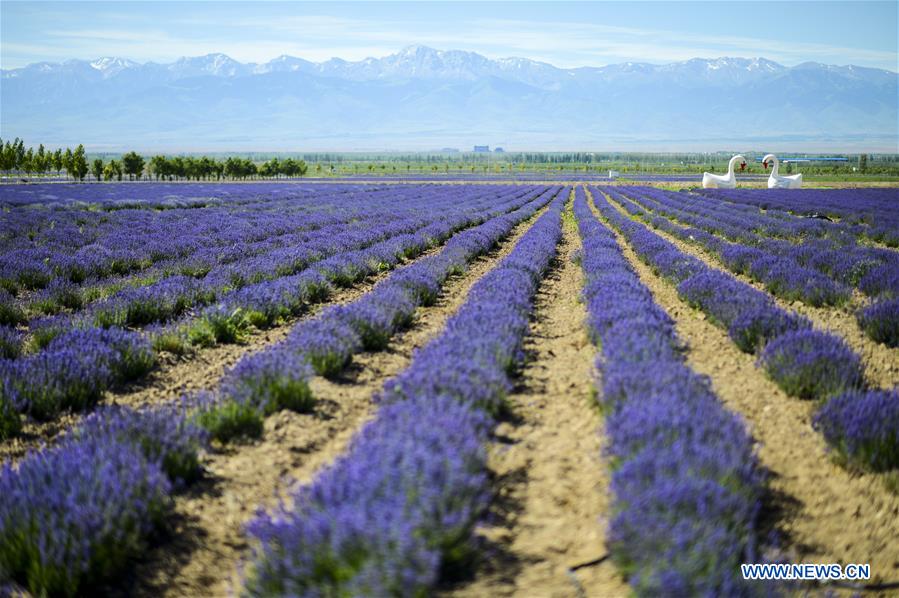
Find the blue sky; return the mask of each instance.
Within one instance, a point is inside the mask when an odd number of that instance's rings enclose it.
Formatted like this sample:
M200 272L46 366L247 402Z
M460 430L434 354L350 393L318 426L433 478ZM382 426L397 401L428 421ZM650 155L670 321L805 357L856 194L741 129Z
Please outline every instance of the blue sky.
M705 2L496 2L339 3L253 2L19 2L0 0L0 66L6 70L33 62L120 56L139 61L170 62L180 57L222 52L242 62L263 62L285 53L319 62L335 56L350 60L384 56L411 44L479 52L491 58L521 56L567 67L634 61L661 63L698 57L733 56L764 57L789 65L812 61L834 64L852 64L897 70L897 2L834 1L766 2L753 1Z

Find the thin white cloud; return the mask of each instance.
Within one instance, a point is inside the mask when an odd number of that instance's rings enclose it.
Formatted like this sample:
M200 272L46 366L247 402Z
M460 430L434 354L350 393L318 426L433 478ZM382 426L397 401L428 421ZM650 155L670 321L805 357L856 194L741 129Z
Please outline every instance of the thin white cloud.
M765 57L789 65L807 61L850 63L896 70L898 53L837 45L746 37L738 37L564 21L537 22L515 19L472 19L466 27L448 31L429 21L389 21L321 15L286 16L278 19L252 17L221 23L210 33L209 20L193 16L168 18L166 29L127 27L125 15L119 15L115 27L67 28L58 24L44 32L43 43L2 43L4 69L21 65L35 56L92 58L103 55L120 55L139 60L169 61L181 57L221 51L243 62L264 62L284 53L319 62L334 57L355 60L386 55L414 42L444 49L474 50L493 58L515 55L540 60L562 67L592 66L625 61L668 62L696 57L732 56Z

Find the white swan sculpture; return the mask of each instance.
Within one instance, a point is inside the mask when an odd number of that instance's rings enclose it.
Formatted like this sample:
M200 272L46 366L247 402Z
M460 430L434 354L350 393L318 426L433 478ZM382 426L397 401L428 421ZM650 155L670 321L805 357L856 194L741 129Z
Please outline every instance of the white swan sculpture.
M726 175L716 175L711 173L705 172L703 174L702 184L703 188L736 188L736 180L734 170L736 163L739 161L745 162L745 158L741 155L735 155L730 160L728 166L728 170Z
M779 175L779 162L777 158L774 154L767 154L763 159L763 164L767 165L770 162L774 164L770 175L768 179L768 188L794 189L798 189L802 187L802 173L790 176L783 176Z

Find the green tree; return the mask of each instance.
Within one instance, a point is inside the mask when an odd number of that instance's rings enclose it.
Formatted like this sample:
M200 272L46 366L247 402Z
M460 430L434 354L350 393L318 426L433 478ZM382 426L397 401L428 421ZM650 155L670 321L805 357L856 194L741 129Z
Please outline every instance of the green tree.
M268 161L264 162L258 170L260 175L264 177L274 177L281 174L281 163L277 157L275 157Z
M24 165L26 153L23 140L16 138L15 150L14 154L15 158L14 169L21 169Z
M26 152L24 157L21 161L19 168L25 171L29 178L34 170L34 153L32 148L28 148L27 152Z
M43 144L39 144L39 147L37 151L34 156L34 162L33 166L35 171L42 174L47 171L47 155Z
M59 176L63 167L63 151L58 147L52 156L52 165L58 176Z
M139 179L142 175L145 163L144 158L132 150L122 156L122 166L124 171L132 181L136 176Z
M0 148L0 169L6 172L7 176L9 176L11 171L15 168L16 155L15 154L16 142L12 142L8 140Z
M166 157L162 155L156 155L150 159L148 170L156 179L158 181L169 175L169 166Z
M91 172L99 183L104 172L104 164L102 158L97 158L92 161Z
M73 152L72 165L72 171L73 177L82 182L88 171L88 165L85 156L85 150L83 144L79 144L75 151Z
M240 163L239 159L233 157L229 157L225 160L224 167L224 173L226 177L233 178L237 178L239 175L240 167Z
M67 175L65 176L72 176L74 166L73 165L73 153L70 148L66 148L65 152L63 156L63 167L66 171Z
M204 179L209 179L213 177L216 173L216 161L208 157L204 156L200 162L200 170L201 174Z
M10 162L11 150L10 152L11 145L8 140L4 143L0 139L0 169L7 173L10 169Z
M862 173L866 173L867 169L868 155L864 153L859 155L858 162L858 170Z
M307 173L308 167L304 160L296 160L292 158L288 158L280 162L280 173L288 177L303 176Z
M123 171L121 163L113 159L104 166L103 173L104 180L109 181L116 177L120 182L122 179L122 173Z

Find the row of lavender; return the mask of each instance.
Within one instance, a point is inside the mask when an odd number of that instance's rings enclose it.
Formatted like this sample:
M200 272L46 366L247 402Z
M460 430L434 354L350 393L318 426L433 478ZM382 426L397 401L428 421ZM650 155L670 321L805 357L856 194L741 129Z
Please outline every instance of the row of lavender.
M671 318L657 305L620 250L613 234L596 220L580 187L575 198L574 209L583 243L582 265L586 278L584 297L587 306L589 335L602 351L596 363L602 390L599 401L606 415L607 453L613 467L611 486L613 501L608 537L609 550L638 595L761 595L763 587L745 583L738 574L740 562L758 562L758 519L764 482L753 451L753 444L740 418L722 408L706 380L686 366Z
M378 340L388 339L393 327L408 322L414 302L432 300L448 273L462 269L477 253L487 251L517 223L531 215L559 191L552 188L511 214L499 216L476 228L455 235L441 253L401 269L354 304L327 312L314 321L299 324L290 338L308 340L245 359L225 376L220 387L227 400L211 404L189 400L159 408L136 411L120 408L101 408L55 447L30 453L16 468L6 463L0 477L0 592L4 583L17 583L36 594L75 594L122 571L164 522L172 502L171 491L192 482L199 471L198 453L212 436L246 424L239 411L228 413L227 401L248 408L254 418L279 408L306 410L313 400L306 383L321 355L332 374L351 354L333 355L335 343L345 350L349 339L355 350L366 332L378 330ZM289 355L290 347L308 350L304 355ZM407 311L401 320L391 317L400 311ZM336 328L340 337L328 336Z
M856 222L844 220L835 221L816 211L798 214L763 203L759 206L728 201L724 196L703 191L700 194L668 193L667 197L681 200L680 206L685 210L701 215L708 215L707 208L715 205L715 214L726 227L723 231L728 237L738 241L752 243L756 241L755 235L797 241L803 241L809 239L822 239L839 246L845 245L856 246L860 238L864 239L868 230L865 225ZM779 191L765 192L759 191L757 196L766 198ZM664 195L658 195L657 199L664 201ZM750 235L744 238L742 234Z
M162 186L140 188L132 201L122 204L113 197L97 197L92 204L69 201L56 205L53 194L37 194L37 204L21 204L6 191L1 199L7 209L2 217L5 233L0 239L4 257L0 264L0 284L12 292L42 288L53 282L97 283L111 276L149 269L155 264L160 264L160 270L182 266L179 260L193 253L197 254L197 270L203 263L206 269L271 248L264 242L292 232L298 232L344 221L363 214L358 204L363 189L338 187L324 191L299 187L278 195L260 186L244 187L238 194L224 186L196 191L210 194L205 197L163 199L170 190ZM66 187L52 189L68 198L83 193L84 187ZM114 187L117 194L124 194L128 187ZM339 203L341 195L349 199L348 205ZM225 250L236 245L238 250Z
M788 300L800 300L811 305L837 305L850 301L852 285L875 299L874 303L857 311L857 318L860 326L871 339L894 347L899 345L899 253L891 250L860 246L851 238L840 244L813 240L795 244L785 240L768 239L752 233L753 218L738 219L742 224L728 224L726 204L712 205L683 196L647 190L628 192L628 196L605 189L631 213L646 218L652 225L688 242L699 244L719 257L724 265L734 273L744 274L764 284L770 293ZM718 235L742 240L734 243L721 239ZM673 223L670 218L688 224L684 226ZM646 208L652 209L651 215L645 212ZM637 203L630 198L639 198Z
M720 200L747 205L766 210L775 209L799 215L816 213L825 214L846 224L860 226L864 235L872 240L884 243L893 247L899 247L899 210L896 203L897 195L896 187L886 188L775 190L770 190L762 195L746 190L701 190L702 193Z
M796 227L792 221L780 227L782 221L760 213L733 215L727 202L710 203L707 199L649 189L626 191L626 196L637 201L640 207L687 225L676 229L679 236L701 244L722 257L728 266L743 271L771 287L777 293L788 299L799 299L812 305L830 305L843 303L850 297L850 287L855 287L872 297L899 294L899 253L890 250L859 245L855 235L843 231L826 239L806 237L806 227ZM795 271L792 279L781 281L769 272ZM771 233L780 234L782 238L768 238ZM734 241L729 243L718 237ZM630 206L635 212L640 208Z
M461 190L408 187L351 193L345 191L321 193L297 192L291 195L200 210L171 210L160 214L139 210L116 212L116 222L103 224L102 229L85 232L83 224L73 231L74 223L62 224L33 208L13 212L25 219L33 217L37 222L12 222L10 243L18 246L5 252L0 269L8 286L28 282L30 287L48 285L38 292L22 292L16 301L9 295L0 298L0 324L20 324L31 315L80 312L84 307L86 313L36 322L35 330L64 326L71 319L91 324L140 326L173 318L195 306L210 303L259 283L293 275L322 260L338 260L341 253L362 249L390 237L398 237L394 250L403 251L442 220L476 215L494 200L516 193L513 188L486 188ZM358 273L351 264L326 264L339 277L348 278ZM80 210L62 210L57 218L82 218ZM420 199L427 198L433 205L425 206ZM111 272L122 274L110 280Z
M861 358L840 338L814 329L807 319L777 306L770 296L683 252L639 223L620 214L603 196L602 190L596 189L593 193L595 206L626 238L640 257L662 276L677 285L677 292L683 300L709 315L711 321L726 330L733 341L743 352L758 354L758 364L787 394L800 398L818 400L821 406L813 422L832 447L846 456L849 462L876 471L896 469L899 462L899 391L866 390Z
M863 231L863 227L810 218L801 218L782 212L769 210L763 213L754 207L735 204L724 201L709 201L706 197L641 188L626 192L630 197L642 197L651 202L653 210L710 233L782 258L794 258L800 266L825 274L840 284L858 288L869 296L876 296L885 291L899 292L899 282L894 274L899 264L899 255L895 251L858 244ZM885 286L887 275L893 273L892 287Z
M0 438L14 434L20 427L19 411L38 419L50 419L63 409L82 409L96 402L104 390L112 385L141 377L153 367L155 356L146 339L132 332L115 329L89 328L59 333L42 352L19 359L0 359ZM202 322L210 325L214 341L225 342L239 340L234 320L242 316L241 309L266 315L265 324L273 323L276 315L296 314L311 302L324 300L330 290L329 279L348 284L372 273L377 269L393 267L405 256L414 255L436 242L441 242L458 228L471 225L520 206L542 190L533 188L523 191L518 189L511 198L500 198L499 203L470 216L444 217L427 227L427 233L416 238L414 245L404 244L401 252L394 245L394 239L387 239L364 250L347 252L319 264L316 269L243 288L233 297L205 310ZM356 276L344 279L326 275L342 269L353 265Z
M363 350L373 351L385 348L394 334L411 324L416 308L432 304L447 277L464 270L468 262L490 250L518 224L563 191L559 188L550 188L521 208L453 236L442 251L400 269L360 298L348 304L330 307L314 318L299 322L284 341L258 352L245 356L222 377L216 394L201 397L201 420L214 438L226 442L236 435L253 436L261 433L263 418L270 413L286 408L301 411L313 409L315 399L308 383L314 374L333 378L349 365L354 354Z
M473 547L473 529L489 499L485 448L494 415L503 409L503 398L510 389L510 374L523 358L521 346L537 286L554 255L561 232L560 214L567 197L558 197L519 242L509 256L473 286L465 303L448 322L443 334L416 353L409 368L385 385L376 417L360 431L342 457L293 494L292 503L261 515L248 526L258 545L243 588L248 595L423 595L444 575L468 563Z
M217 292L284 275L301 266L303 256L321 257L317 248L327 247L333 254L333 239L343 237L348 243L365 233L364 223L381 230L390 222L389 203L376 202L376 218L366 223L363 198L350 199L346 208L325 195L319 214L307 209L307 201L291 198L285 201L228 203L222 207L199 210L174 210L160 214L130 209L100 231L82 233L83 225L73 232L37 209L22 209L15 213L26 219L33 217L39 220L34 241L27 222L16 222L14 242L34 246L10 251L4 256L7 282L33 278L34 260L48 275L59 275L45 289L35 292L21 292L17 302L0 300L0 323L19 324L38 312L53 313L65 310L65 316L33 320L30 327L33 348L40 349L55 332L77 325L141 325L174 317L194 306L216 300ZM58 217L82 218L80 210L61 210ZM109 279L107 270L120 271L122 275ZM88 277L80 286L70 278ZM87 313L72 315L88 303ZM6 353L15 353L8 342Z

